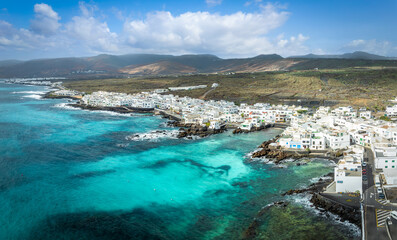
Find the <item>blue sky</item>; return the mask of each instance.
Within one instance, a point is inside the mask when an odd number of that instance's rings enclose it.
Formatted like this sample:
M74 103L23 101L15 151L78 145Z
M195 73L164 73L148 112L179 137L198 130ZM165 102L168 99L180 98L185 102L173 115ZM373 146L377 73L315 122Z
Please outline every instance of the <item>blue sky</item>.
M39 1L27 0L25 1L3 1L0 6L0 59L26 59L81 56L90 56L104 53L109 54L148 53L171 54L210 53L226 58L235 57L247 57L263 54L277 53L286 56L314 53L321 54L331 54L358 51L366 51L371 53L389 56L397 56L397 33L395 25L397 21L397 1L393 0L297 0L270 2L263 0L225 0L153 1L135 0L107 1L103 0L91 1Z

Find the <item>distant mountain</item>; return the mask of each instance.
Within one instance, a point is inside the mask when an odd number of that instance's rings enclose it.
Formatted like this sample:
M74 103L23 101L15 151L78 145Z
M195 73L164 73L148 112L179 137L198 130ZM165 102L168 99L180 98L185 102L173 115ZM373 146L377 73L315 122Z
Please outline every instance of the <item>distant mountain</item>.
M42 59L26 61L18 61L14 60L4 61L0 61L0 78L27 77L46 77L61 76L71 79L92 78L93 76L102 78L115 77L122 75L163 75L197 73L248 72L280 71L291 70L320 68L338 68L372 66L397 66L397 61L390 58L384 57L363 52L356 52L339 55L317 55L311 54L303 56L299 56L284 58L277 54L261 55L251 58L223 59L213 55L204 54L194 55L183 55L179 56L151 54L129 54L120 56L104 54L92 57L70 58Z
M181 74L185 74L197 72L197 69L192 67L175 62L163 61L160 62L143 65L131 65L124 67L120 69L120 72L128 74L137 75L168 75L177 73Z
M77 78L82 75L93 74L109 75L126 74L145 75L168 74L207 73L230 71L245 71L245 67L249 67L250 71L256 71L255 68L265 72L269 63L284 59L280 56L275 54L269 55L260 55L253 58L237 59L222 59L216 56L207 54L174 56L170 55L142 54L114 55L102 54L94 57L72 58L42 59L11 63L0 67L0 77L6 78L19 77L39 77L62 76L70 78ZM273 63L271 69L279 69Z
M15 60L2 60L4 61L0 61L0 67L2 67L14 65L22 62L23 61Z
M259 55L255 57L252 58L254 59L269 60L279 60L283 59L283 57L277 54L270 54L266 55L263 54Z
M339 55L320 55L310 54L299 56L292 56L288 58L308 59L353 59L372 60L396 60L397 58L394 58L382 56L360 51L358 51L351 53L347 53Z

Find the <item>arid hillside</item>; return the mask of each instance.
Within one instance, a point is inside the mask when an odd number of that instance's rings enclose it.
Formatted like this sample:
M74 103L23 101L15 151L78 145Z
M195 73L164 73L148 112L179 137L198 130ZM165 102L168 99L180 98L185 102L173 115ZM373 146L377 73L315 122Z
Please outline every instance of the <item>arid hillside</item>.
M347 69L315 70L299 70L287 72L274 71L274 72L222 74L206 74L172 77L174 76L158 77L139 77L127 79L115 79L76 81L66 83L66 87L86 92L91 92L101 90L120 92L133 93L161 88L206 84L208 88L188 91L171 92L181 96L201 97L209 90L212 83L219 83L219 87L205 95L205 99L228 100L238 103L245 102L249 103L262 102L295 104L311 106L326 105L351 105L380 110L389 104L388 100L393 99L397 96L397 68L349 68Z

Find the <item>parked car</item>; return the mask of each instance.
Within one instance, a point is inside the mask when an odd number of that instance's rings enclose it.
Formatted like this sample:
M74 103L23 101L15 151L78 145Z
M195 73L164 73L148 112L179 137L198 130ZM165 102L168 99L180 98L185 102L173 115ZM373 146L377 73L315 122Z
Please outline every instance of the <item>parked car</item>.
M366 181L368 180L366 175L363 175L363 180Z
M367 166L367 163L366 162L362 162L362 166L365 167Z
M390 215L392 215L390 216L396 220L397 220L397 211L391 211Z
M379 187L378 186L377 190L380 195L382 193L383 195L383 192L381 188Z
M381 199L385 199L385 195L383 193L379 193L379 198Z

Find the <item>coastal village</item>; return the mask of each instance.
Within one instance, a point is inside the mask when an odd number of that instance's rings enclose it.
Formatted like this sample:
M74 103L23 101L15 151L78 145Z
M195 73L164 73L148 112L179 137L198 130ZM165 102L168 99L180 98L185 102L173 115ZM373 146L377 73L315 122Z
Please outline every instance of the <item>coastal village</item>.
M355 109L350 106L333 108L321 106L315 111L300 106L274 105L259 103L252 105L243 104L237 105L233 102L195 99L188 97L181 97L171 94L165 94L174 88L169 89L158 89L151 92L144 92L137 94L114 93L101 91L84 95L80 100L82 104L97 107L123 107L137 109L147 109L161 111L180 120L185 125L191 124L216 130L229 126L248 132L268 124L284 123L288 126L277 140L270 145L275 149L307 153L311 152L325 155L331 153L338 153L341 157L334 170L334 181L326 188L326 192L343 193L363 193L363 181L367 181L364 158L364 148L371 149L374 154L374 160L376 172L375 181L380 183L377 189L379 199L385 199L397 186L397 124L393 122L397 115L397 104L387 108L385 113L387 121L374 118L373 113L364 108ZM53 94L65 96L72 96L78 94L74 91L66 90L59 90ZM179 87L178 89L190 90L204 86L190 86L188 87ZM213 87L218 86L215 82Z
M340 154L341 158L334 170L334 181L327 187L326 192L345 193L363 193L362 181L368 181L363 168L364 160L364 148L372 149L374 155L375 167L377 171L376 182L381 182L378 191L379 198L385 199L389 189L397 188L397 126L396 122L375 119L372 112L363 108L355 109L350 106L333 108L321 106L315 111L310 110L306 107L282 105L272 105L264 103L257 103L253 105L242 104L238 105L232 102L196 99L188 97L181 97L171 94L164 94L170 91L177 90L188 90L205 87L201 86L178 87L167 89L157 89L151 92L144 92L137 94L114 93L101 91L84 95L81 99L81 104L97 107L123 107L135 109L144 109L162 111L166 114L180 120L185 125L196 125L214 130L218 130L225 126L229 126L249 132L254 128L258 129L267 124L288 124L281 136L270 146L277 149L300 152L310 152L326 154L331 152ZM385 116L388 120L394 120L397 115L397 104L387 108ZM75 91L62 89L52 93L59 96L74 96L82 94ZM218 87L215 82L212 87Z
M152 112L163 115L175 120L181 124L175 126L195 126L213 131L213 133L220 133L222 129L233 128L236 133L260 130L267 126L281 125L285 130L265 146L273 151L294 153L291 155L282 155L281 160L291 156L310 156L327 157L334 156L337 162L334 168L333 179L323 190L324 194L332 194L342 196L346 194L360 194L354 196L361 196L361 203L370 203L374 201L397 211L397 125L395 121L397 116L397 98L391 101L391 106L387 107L384 114L380 117L375 113L364 108L356 109L350 106L342 106L334 108L321 106L314 110L306 107L291 105L273 105L265 103L257 103L252 105L244 104L237 105L233 102L197 99L188 97L179 97L168 92L194 89L208 87L205 85L168 88L133 94L117 93L100 91L87 94L65 89L58 84L52 86L61 89L50 93L54 96L78 99L78 106L110 109L115 108L133 112ZM377 226L385 226L390 213L380 213L376 217ZM273 157L267 153L257 155L254 151L252 158ZM211 88L216 88L218 84L214 83ZM374 166L368 168L369 163Z

